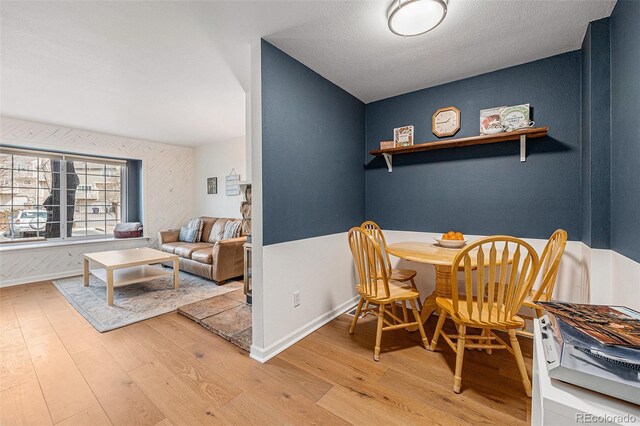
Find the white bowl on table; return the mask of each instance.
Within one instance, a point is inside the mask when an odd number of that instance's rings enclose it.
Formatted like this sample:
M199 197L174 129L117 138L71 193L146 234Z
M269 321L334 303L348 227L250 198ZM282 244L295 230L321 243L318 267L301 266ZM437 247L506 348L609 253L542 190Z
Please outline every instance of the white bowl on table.
M447 240L434 238L437 243L441 246L447 248L457 248L455 249L461 248L465 246L467 242L466 240Z

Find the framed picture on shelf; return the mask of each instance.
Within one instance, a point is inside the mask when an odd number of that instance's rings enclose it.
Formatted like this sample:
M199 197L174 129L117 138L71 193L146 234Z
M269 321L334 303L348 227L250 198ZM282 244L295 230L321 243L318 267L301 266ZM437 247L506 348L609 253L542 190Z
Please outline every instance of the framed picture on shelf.
M210 177L208 178L207 179L207 194L217 194L217 177Z
M414 145L414 125L405 126L394 129L394 143L395 147L401 147L410 146Z
M500 112L507 107L505 106L504 106L480 110L480 134L485 135L489 135L503 132L504 128L501 122Z

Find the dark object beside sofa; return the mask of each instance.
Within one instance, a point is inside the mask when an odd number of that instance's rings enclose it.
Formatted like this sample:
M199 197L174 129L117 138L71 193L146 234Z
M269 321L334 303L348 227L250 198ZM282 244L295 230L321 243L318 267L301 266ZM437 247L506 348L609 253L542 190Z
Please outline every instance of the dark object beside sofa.
M114 232L114 238L120 239L131 238L137 238L142 237L143 230L143 226L138 222L131 222L127 223L119 223L115 225Z
M226 222L239 219L204 217L200 217L203 221L202 234L200 240L194 243L178 242L180 230L159 231L159 246L162 251L178 255L179 257L180 270L222 283L227 280L242 276L244 271L244 259L243 246L246 240L246 236L224 240L222 240ZM165 266L173 266L168 264Z

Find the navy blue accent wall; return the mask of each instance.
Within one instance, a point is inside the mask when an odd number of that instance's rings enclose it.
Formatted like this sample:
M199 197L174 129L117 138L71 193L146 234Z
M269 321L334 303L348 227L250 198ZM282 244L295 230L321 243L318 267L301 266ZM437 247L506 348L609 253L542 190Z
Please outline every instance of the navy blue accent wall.
M453 105L461 109L462 128L455 137L479 135L479 109L524 103L531 103L536 126L550 126L549 137L528 141L528 157L525 163L519 162L519 143L515 142L449 149L394 157L393 173L388 173L383 160L366 155L366 216L377 221L383 229L444 232L451 229L470 234L491 234L502 233L534 238L547 238L558 227L566 229L573 240L580 239L581 211L581 56L579 50L529 63L371 103L366 106L366 151L377 148L381 140L390 140L395 126L415 125L416 143L438 140L431 132L431 116L438 107Z
M611 34L611 248L616 251L640 263L640 46L640 2L634 1L619 0L610 18Z
M142 222L142 162L139 160L127 160L127 215L126 220L130 222Z
M582 192L582 205L581 240L590 247L591 243L591 208L592 204L591 195L591 129L590 120L586 119L590 116L591 106L591 62L592 58L591 51L591 25L589 25L581 48L582 68L582 154L582 168L581 172Z
M607 18L590 23L581 49L582 55L582 241L593 248L610 248L610 213L611 209L610 190L610 164L611 158L610 117L610 38L609 19Z
M364 137L364 104L359 100L270 44L262 40L262 173L263 195L263 241L265 245L343 232L364 221L364 171L362 161L362 152Z

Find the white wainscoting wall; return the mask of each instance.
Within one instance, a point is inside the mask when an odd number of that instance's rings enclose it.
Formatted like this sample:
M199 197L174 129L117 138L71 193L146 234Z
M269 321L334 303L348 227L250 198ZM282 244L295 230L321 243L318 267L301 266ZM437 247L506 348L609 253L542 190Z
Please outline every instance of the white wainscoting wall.
M354 306L358 300L355 290L355 274L346 233L336 234L265 246L262 251L262 300L263 312L262 319L264 346L257 345L255 341L251 351L251 357L263 362L267 360ZM294 307L294 295L296 291L300 291L300 306Z
M582 242L568 241L561 265L555 290L556 297L563 300L575 302L583 301L582 278ZM417 270L416 285L422 295L430 295L435 289L435 271L433 266L402 260L392 257L392 261L397 267ZM416 241L432 243L434 239L441 237L442 233L396 231L385 231L385 237L388 244L404 241ZM536 239L524 239L541 255L547 241ZM467 240L471 241L484 237L479 235L465 235Z
M607 304L620 304L636 309L640 309L640 264L611 250L592 249L580 241L568 241L561 263L553 297L559 300L580 303ZM433 266L420 264L392 258L392 262L401 267L409 268L417 270L416 284L423 295L431 294L435 286L435 274ZM385 235L388 244L403 241L419 241L432 242L434 237L441 237L441 233L395 231L385 231ZM548 240L524 238L541 254ZM467 240L473 240L483 237L478 235L466 235Z
M358 299L354 290L355 273L345 233L337 234L272 245L263 247L262 280L264 346L253 344L252 357L263 362L269 359L355 305ZM640 264L610 250L591 249L581 242L568 241L562 260L554 293L554 298L578 303L619 304L640 310ZM392 258L392 263L397 267L417 270L416 283L423 298L432 293L435 287L435 273L434 266ZM388 244L403 241L416 241L433 242L433 237L440 237L441 233L395 231L384 231ZM539 239L525 239L541 254L548 240ZM293 294L296 290L301 292L301 305L293 308ZM467 239L473 240L483 237L478 235L467 235Z
M240 204L243 199L242 195L230 196L225 195L225 176L230 174L233 168L243 182L247 179L245 155L246 145L244 136L236 138L198 146L194 148L194 216L204 216L236 218L240 218ZM207 194L207 181L208 177L217 177L217 194Z
M55 246L13 251L9 248L0 247L0 286L14 285L78 274L81 269L81 254L94 251L145 246L157 247L157 231L178 227L187 222L193 211L193 148L111 135L6 117L1 117L0 143L15 146L47 150L57 150L81 154L109 156L121 158L141 160L143 169L143 182L142 195L144 232L148 239L129 241L124 240L65 246Z
M640 311L640 264L612 250L592 250L592 263L597 256L597 264L594 263L591 268L589 303L602 304L612 304L623 305Z

